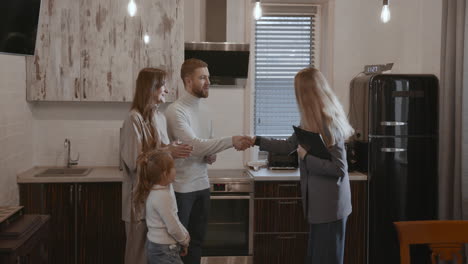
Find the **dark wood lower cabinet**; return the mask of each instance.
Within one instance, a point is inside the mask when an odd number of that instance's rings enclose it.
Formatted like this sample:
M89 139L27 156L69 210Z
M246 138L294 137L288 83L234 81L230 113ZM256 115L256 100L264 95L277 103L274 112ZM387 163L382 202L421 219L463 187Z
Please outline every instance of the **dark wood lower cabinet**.
M77 236L77 253L78 263L123 263L125 247L125 233L124 224L121 219L121 184L110 183L87 183L78 185Z
M274 231L275 232L307 232L308 228L307 223L304 219L303 212L302 201L299 197L295 199L261 199L255 200L254 207L255 212L261 212L261 214L255 214L255 224L254 228L257 233Z
M351 198L353 209L352 213L348 218L346 230L344 264L363 264L367 263L367 191L367 181L351 181Z
M300 199L300 192L294 191L299 188L298 182L255 182L254 221L254 264L286 263L301 264L305 262L308 238L308 224L304 217L302 209L302 202ZM345 251L344 264L366 264L367 200L367 181L351 181L351 188L353 212L348 218L346 232Z
M254 244L255 251L254 256L254 264L276 264L297 263L301 264L305 262L308 234L306 233L301 233L299 234L259 234L255 235Z
M123 263L125 244L125 233L124 224L121 220L121 183L115 182L107 183L37 183L19 184L20 192L20 204L25 207L25 213L49 214L51 216L50 223L50 230L49 263L63 264L116 263Z

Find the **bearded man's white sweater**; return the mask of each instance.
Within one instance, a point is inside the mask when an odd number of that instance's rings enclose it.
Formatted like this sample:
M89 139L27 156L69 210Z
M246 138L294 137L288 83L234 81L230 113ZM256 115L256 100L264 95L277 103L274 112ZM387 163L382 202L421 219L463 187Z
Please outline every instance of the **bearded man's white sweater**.
M207 164L204 160L204 156L212 155L232 147L232 137L225 137L214 139L209 139L210 135L210 120L206 114L203 105L203 100L188 93L183 93L185 94L169 106L165 112L168 128L168 134L171 141L179 140L183 143L189 144L193 146L193 151L190 157L183 159L175 159L176 173L176 178L172 186L176 192L184 193L197 191L209 188L209 182L207 170Z

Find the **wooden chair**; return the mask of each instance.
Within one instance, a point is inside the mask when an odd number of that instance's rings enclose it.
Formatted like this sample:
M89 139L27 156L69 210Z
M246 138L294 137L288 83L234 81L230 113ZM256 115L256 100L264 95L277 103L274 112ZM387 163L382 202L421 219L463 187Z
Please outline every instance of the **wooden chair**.
M401 264L410 264L410 244L428 244L432 252L431 257L433 264L437 264L437 256L441 260L453 260L456 255L457 264L462 264L462 260L461 251L464 243L468 243L468 221L449 221L435 220L433 221L406 221L394 222L398 234L400 246L400 256Z

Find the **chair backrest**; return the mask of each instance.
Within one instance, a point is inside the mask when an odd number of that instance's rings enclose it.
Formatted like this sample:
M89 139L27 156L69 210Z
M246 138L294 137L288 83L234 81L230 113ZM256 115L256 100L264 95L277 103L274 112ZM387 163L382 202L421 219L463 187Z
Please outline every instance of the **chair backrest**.
M400 246L400 256L401 264L410 264L410 244L428 244L432 252L432 263L436 264L436 258L438 257L442 260L453 260L455 256L458 264L462 263L461 251L463 244L468 243L468 221L461 221L453 220L451 221L436 220L432 221L407 221L393 222L397 230Z

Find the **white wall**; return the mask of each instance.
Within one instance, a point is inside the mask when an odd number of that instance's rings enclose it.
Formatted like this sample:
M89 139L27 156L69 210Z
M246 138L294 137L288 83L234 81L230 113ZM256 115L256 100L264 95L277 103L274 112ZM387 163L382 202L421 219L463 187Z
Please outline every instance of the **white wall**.
M16 182L16 173L22 171L29 169L32 165L33 155L33 151L32 115L29 107L25 100L26 96L25 77L25 60L23 56L4 55L0 54L0 206L15 205L19 204L18 194L18 190Z
M355 75L361 71L366 64L381 64L395 62L392 73L431 73L439 75L440 71L441 25L441 14L442 6L439 0L390 0L391 20L386 24L380 23L380 12L383 2L372 0L359 0L353 1L335 0L335 13L333 69L333 87L344 106L348 110L349 100L349 82Z
M185 0L184 5L184 24L185 40L186 42L191 41L195 41L197 42L205 40L205 16L206 0L188 0L190 1Z

